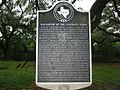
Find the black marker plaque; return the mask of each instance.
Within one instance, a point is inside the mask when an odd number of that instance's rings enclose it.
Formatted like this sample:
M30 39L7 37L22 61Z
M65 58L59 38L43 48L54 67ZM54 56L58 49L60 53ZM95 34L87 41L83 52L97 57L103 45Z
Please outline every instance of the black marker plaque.
M37 82L90 82L90 52L91 54L90 48L89 29L89 12L81 12L77 11L69 4L65 2L61 2L54 6L55 7L50 10L45 12L38 12L38 18L37 45L37 69Z

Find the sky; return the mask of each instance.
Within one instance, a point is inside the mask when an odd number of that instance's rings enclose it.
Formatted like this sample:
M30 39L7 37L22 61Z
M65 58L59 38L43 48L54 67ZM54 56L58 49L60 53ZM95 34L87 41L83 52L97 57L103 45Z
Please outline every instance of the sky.
M91 7L95 1L96 0L76 0L75 5L74 3L74 7L77 9L78 8L82 8L84 10L90 10ZM52 5L52 1L54 0L43 0L50 6ZM74 1L72 0L68 0L70 2ZM66 0L59 0L62 1L66 1ZM56 0L56 1L57 1L58 0Z
M79 7L83 9L84 10L90 10L91 6L94 4L95 0L77 0L74 6L77 8Z

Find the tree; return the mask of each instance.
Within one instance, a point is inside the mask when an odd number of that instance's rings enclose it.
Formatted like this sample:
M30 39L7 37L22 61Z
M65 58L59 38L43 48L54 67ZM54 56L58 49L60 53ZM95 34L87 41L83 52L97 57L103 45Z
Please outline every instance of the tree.
M15 0L17 1L11 0L2 0L2 4L1 2L0 7L1 5L0 10L1 8L0 13L0 31L1 35L0 40L0 46L2 49L4 54L4 58L6 58L8 56L8 52L12 44L12 42L11 42L13 38L14 37L20 35L21 33L28 32L28 31L34 33L35 31L35 16L36 18L35 12L32 6L32 2L31 4L30 0L29 1L25 0ZM33 35L32 33L31 35Z
M91 9L91 13L92 27L92 31L96 29L94 28L97 28L98 27L100 23L105 22L100 20L103 19L104 16L108 14L108 13L105 12L109 11L109 14L113 13L112 14L112 16L108 16L105 18L110 19L112 18L112 20L118 23L119 23L118 17L119 19L120 15L120 9L119 11L120 1L118 0L96 0L96 1L92 7ZM116 14L118 14L117 18L113 16ZM108 6L111 5L113 6ZM108 8L109 10L107 10Z
M105 4L104 8L101 9L102 11L99 11L99 8L94 10L92 10L96 7L94 6L99 7L96 3L98 3L99 0L97 0L94 4L91 10L92 13L94 11L96 15L94 17L94 12L92 18L93 18L92 23L92 36L93 34L92 41L93 45L95 44L98 44L95 46L93 46L93 50L95 53L92 55L94 55L98 54L100 56L104 57L105 60L108 60L118 57L116 53L117 51L120 55L119 49L117 47L116 49L116 44L118 47L118 44L116 43L120 42L120 21L119 17L120 19L119 13L120 13L119 9L120 11L119 5L120 7L120 1L118 0L111 0ZM100 38L96 38L98 37L100 36ZM101 8L101 3L100 6ZM100 12L100 14L98 13ZM103 60L102 58L101 60ZM99 54L98 53L99 51Z

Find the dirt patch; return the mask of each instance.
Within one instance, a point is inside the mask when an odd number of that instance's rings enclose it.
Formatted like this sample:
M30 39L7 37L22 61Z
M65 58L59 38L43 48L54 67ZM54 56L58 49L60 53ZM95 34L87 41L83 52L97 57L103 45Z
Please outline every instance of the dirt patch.
M0 86L0 90L9 90L7 88L3 87Z
M98 90L99 84L100 83L94 82L93 82L91 86L87 88L81 90Z
M47 89L38 87L35 85L35 81L34 80L28 90L49 90Z
M119 89L120 90L118 87L110 83L105 83L104 85L104 89L107 90L118 90Z

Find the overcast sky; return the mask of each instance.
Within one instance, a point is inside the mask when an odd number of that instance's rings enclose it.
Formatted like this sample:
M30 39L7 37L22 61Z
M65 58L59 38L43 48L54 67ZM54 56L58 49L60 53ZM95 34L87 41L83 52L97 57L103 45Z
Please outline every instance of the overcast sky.
M75 8L80 7L84 10L90 10L91 6L94 4L95 0L76 0L75 7L77 7Z

